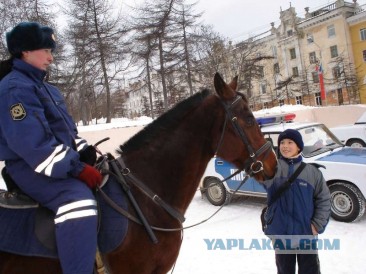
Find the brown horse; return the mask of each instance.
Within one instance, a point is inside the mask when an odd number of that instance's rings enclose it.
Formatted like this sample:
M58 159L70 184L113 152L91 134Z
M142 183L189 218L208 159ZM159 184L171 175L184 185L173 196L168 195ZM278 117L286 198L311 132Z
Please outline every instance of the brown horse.
M259 181L273 177L275 172L277 162L275 154L264 138L249 107L245 96L235 91L237 87L237 78L233 79L230 84L226 84L217 72L214 79L216 94L209 94L208 90L200 92L180 103L174 108L163 115L121 146L121 157L133 175L143 182L167 204L184 215L196 191L200 180L210 159L216 154L220 157L253 175ZM159 243L152 243L143 226L130 221L125 239L119 247L109 254L101 254L109 274L134 274L167 273L173 266L178 256L182 240L182 235L181 231L170 232L154 231ZM0 252L0 274L57 274L62 273L58 261L54 259L35 257L29 257ZM139 190L132 186L132 191L146 218L151 226L166 228L179 228L183 225Z

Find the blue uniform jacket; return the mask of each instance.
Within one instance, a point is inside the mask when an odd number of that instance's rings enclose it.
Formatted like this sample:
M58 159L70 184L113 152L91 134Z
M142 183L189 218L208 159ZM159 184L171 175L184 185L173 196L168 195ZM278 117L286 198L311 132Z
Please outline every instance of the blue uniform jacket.
M4 160L7 167L14 172L23 172L16 167L24 166L24 162L35 172L51 177L62 179L71 176L77 176L85 165L80 162L78 152L87 145L85 140L78 137L76 127L71 117L68 113L62 96L57 88L43 81L46 73L19 59L14 59L13 70L0 81L0 160Z
M268 210L267 218L269 223L265 232L268 235L312 235L311 224L313 224L319 233L323 232L329 220L331 209L329 189L320 171L314 166L307 164L298 177L293 182L289 188L272 204ZM264 183L267 190L269 203L272 199L274 194L280 186L284 183L291 173L297 169L300 164L301 156L296 161L280 159L278 161L278 169L274 178Z

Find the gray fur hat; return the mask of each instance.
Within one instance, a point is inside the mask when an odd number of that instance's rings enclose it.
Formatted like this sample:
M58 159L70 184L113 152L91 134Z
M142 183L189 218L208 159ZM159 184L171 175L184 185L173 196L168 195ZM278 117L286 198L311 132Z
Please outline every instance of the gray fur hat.
M6 38L7 46L9 53L13 56L20 55L22 51L30 51L40 49L50 49L54 50L56 46L56 43L53 29L49 27L41 25L35 22L21 22L10 31L6 33Z

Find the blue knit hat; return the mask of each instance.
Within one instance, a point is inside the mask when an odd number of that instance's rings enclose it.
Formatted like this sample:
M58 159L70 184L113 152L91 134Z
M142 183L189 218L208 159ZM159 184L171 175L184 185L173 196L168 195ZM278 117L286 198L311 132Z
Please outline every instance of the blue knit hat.
M301 134L296 130L292 129L287 129L281 133L280 134L278 138L278 147L279 147L282 140L285 139L290 139L295 142L299 149L300 149L300 153L303 149L304 145Z
M40 49L50 49L54 50L56 46L55 36L52 28L46 26L42 26L35 22L21 22L10 31L6 33L6 38L7 46L8 50L12 56L17 56L23 51L30 51Z

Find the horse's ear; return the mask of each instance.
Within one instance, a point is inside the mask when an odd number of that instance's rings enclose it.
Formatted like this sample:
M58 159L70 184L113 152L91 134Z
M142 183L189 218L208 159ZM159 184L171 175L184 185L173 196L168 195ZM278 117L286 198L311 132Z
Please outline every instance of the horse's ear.
M235 76L229 84L230 87L235 91L237 90L238 80L238 76Z
M224 82L226 81L224 81L219 73L216 73L214 77L214 83L215 89L217 93L221 98L226 99L230 99L234 97L235 95L235 88L236 90L237 84L237 77L234 78L229 85Z

